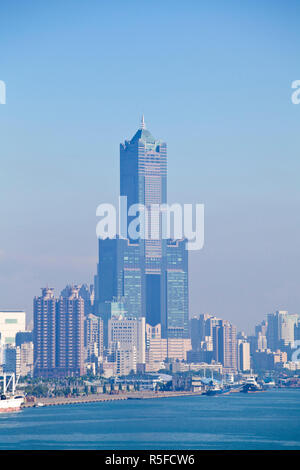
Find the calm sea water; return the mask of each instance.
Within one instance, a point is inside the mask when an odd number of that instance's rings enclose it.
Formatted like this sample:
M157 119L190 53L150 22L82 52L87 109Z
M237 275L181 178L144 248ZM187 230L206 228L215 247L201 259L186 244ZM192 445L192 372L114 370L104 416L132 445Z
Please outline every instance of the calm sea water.
M27 409L20 412L0 415L0 449L220 449L300 449L300 390L276 390L267 392L247 395L239 393L216 397L177 397L172 398L61 406Z

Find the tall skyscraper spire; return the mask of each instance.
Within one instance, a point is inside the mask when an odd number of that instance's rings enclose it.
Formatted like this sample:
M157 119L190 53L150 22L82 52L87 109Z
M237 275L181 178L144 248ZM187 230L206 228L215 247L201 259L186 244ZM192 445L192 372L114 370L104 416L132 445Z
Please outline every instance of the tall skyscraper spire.
M160 236L154 239L148 236L139 238L131 238L128 231L128 238L99 239L99 260L95 282L95 312L102 317L104 324L104 332L108 331L108 320L112 315L112 308L115 303L122 303L125 314L128 318L138 319L145 316L147 324L153 327L160 324L163 338L188 338L189 333L188 312L188 253L185 247L185 240L165 240ZM127 208L137 204L143 205L148 211L152 210L152 205L167 204L167 147L166 143L155 138L146 128L143 114L141 120L140 127L131 140L127 140L120 145L120 195L127 197ZM149 220L149 228L155 230L161 226L161 217L159 222ZM127 223L127 229L136 217L128 214Z

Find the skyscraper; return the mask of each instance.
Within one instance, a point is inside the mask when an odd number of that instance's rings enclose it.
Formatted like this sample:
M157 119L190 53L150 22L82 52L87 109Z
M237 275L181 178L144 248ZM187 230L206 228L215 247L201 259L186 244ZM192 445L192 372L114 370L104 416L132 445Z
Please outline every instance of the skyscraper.
M299 317L297 314L290 314L286 311L277 311L273 314L268 314L268 323L266 335L267 335L267 345L272 351L276 351L278 349L284 350L285 347L291 347L294 342L295 332L295 328L297 325Z
M165 275L165 286L166 292L165 305L162 303L162 307L166 313L161 318L162 330L168 338L187 338L189 335L189 309L188 298L189 294L188 289L188 252L185 246L186 240L168 240L166 250L166 263L164 277ZM162 302L164 299L162 295Z
M151 234L156 233L155 237L134 238L128 229L127 236L120 238L99 240L99 260L95 282L95 313L104 315L105 308L104 303L123 298L128 317L133 318L145 317L148 324L154 326L161 323L163 337L178 337L185 338L189 336L188 325L188 253L185 247L185 240L167 240L162 237L161 230L161 215L153 219L150 214L154 207L167 203L167 147L165 142L155 139L145 126L143 117L140 128L130 140L120 144L120 195L127 198L127 208L139 204L146 208L146 216L148 229ZM126 231L137 214L128 214Z
M143 116L140 129L135 134L132 139L120 145L120 196L127 196L127 203L129 207L135 204L143 204L148 211L151 209L151 205L158 204L167 203L167 147L165 142L155 139L152 135L146 128ZM160 238L152 239L140 240L139 246L144 276L143 294L144 298L143 304L144 308L143 317L146 313L147 322L153 325L159 322L161 308L164 301L165 289L165 279L163 275L164 260L165 254L165 241ZM151 225L151 221L149 218L148 222L150 231L154 229ZM128 218L128 225L132 221L133 216Z

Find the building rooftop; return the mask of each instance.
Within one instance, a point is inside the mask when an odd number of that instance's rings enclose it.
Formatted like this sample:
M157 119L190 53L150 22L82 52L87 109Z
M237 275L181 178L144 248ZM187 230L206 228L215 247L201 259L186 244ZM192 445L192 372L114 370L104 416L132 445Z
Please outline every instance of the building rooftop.
M133 137L130 142L133 143L137 141L137 140L141 140L148 143L153 143L154 145L156 141L155 139L150 132L146 129L139 129L135 134Z
M5 309L0 309L0 313L25 313L25 310L19 309L21 310Z

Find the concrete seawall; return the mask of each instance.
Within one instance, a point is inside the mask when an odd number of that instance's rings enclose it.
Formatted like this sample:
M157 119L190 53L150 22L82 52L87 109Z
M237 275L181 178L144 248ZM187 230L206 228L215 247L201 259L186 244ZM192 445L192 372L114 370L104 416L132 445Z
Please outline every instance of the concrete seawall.
M24 403L21 408L28 408L35 407L37 403L39 403L45 406L53 406L75 404L92 403L99 402L116 401L137 399L139 400L143 399L164 398L171 397L194 396L198 396L202 395L202 392L156 392L158 393L152 392L143 391L141 392L136 392L113 394L95 394L82 397L69 397L41 398L37 398L35 403L32 402Z

